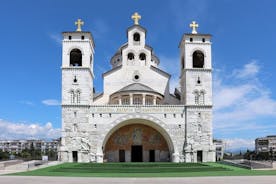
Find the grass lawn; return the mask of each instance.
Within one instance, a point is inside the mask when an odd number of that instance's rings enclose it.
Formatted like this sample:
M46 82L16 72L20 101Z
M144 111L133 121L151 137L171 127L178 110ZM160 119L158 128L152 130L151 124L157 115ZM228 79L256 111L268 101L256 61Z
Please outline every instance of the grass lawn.
M28 176L66 176L89 177L182 177L205 176L230 176L263 175L276 175L276 170L272 171L257 171L234 167L218 163L105 163L101 164L91 163L65 163L63 164L27 172L11 174L13 175Z

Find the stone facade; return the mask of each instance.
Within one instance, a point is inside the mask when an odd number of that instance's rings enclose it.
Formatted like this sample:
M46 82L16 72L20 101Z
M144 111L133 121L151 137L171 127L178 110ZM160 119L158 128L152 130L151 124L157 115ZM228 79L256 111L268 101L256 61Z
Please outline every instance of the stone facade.
M93 162L132 161L140 157L144 161L199 162L215 161L215 148L213 144L212 127L212 78L211 55L211 36L202 34L184 34L183 38L180 43L180 89L176 89L174 94L170 94L169 87L170 75L158 68L160 61L154 53L152 48L146 44L146 29L136 24L127 29L128 42L122 45L111 59L112 69L103 74L103 93L95 93L93 89L94 40L90 32L63 32L62 84L62 138L60 150L60 160L67 162Z

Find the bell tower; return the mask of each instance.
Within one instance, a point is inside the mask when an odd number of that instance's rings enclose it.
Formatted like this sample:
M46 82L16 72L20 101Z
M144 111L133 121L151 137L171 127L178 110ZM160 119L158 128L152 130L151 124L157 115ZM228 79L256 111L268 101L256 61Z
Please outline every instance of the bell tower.
M75 23L77 27L76 31L64 32L62 33L63 37L62 46L62 118L62 137L60 151L60 157L62 161L69 162L87 160L88 154L81 154L80 137L86 141L88 133L86 128L89 122L88 121L87 114L89 107L93 101L93 83L94 75L93 71L94 55L94 41L91 33L89 32L82 31L81 26L85 23L78 19Z
M93 100L93 83L94 75L93 71L94 47L94 43L93 38L90 32L85 32L81 30L81 27L84 23L79 19L75 23L77 26L77 30L73 32L63 32L62 53L62 105L90 105Z
M214 161L215 155L213 144L212 129L212 70L211 47L211 34L200 34L196 31L199 26L194 20L190 25L192 32L184 35L179 45L180 51L180 75L181 97L181 103L185 105L187 122L186 121L185 146L184 150L186 156L185 160L188 162L205 161Z

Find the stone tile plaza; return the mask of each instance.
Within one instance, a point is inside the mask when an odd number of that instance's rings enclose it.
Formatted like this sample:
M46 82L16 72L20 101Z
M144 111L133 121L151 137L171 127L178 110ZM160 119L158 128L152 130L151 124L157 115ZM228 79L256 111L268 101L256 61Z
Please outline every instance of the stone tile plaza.
M215 147L213 143L212 120L212 80L211 35L197 33L198 24L194 21L190 24L191 33L184 34L179 43L180 56L179 60L181 68L174 68L179 71L179 78L180 88L176 88L173 95L169 90L169 82L171 75L159 68L160 60L155 54L153 48L147 44L146 35L151 33L139 24L141 17L138 13L134 13L131 17L135 23L127 28L127 42L121 46L110 60L112 69L103 73L103 93L94 93L94 49L95 45L92 33L82 30L83 21L79 19L76 23L76 31L63 32L62 51L62 138L60 150L60 159L65 162L177 162L215 162Z

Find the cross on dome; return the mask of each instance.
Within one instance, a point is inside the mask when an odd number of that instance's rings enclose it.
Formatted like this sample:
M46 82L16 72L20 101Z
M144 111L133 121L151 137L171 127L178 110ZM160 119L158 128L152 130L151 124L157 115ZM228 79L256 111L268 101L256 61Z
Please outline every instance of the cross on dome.
M81 26L85 25L84 24L84 22L80 19L78 19L75 23L76 26L77 24L77 30L75 31L79 32L83 31L81 30Z
M193 22L190 24L190 26L192 29L192 34L197 34L197 32L196 28L200 27L199 26L195 21L191 21Z
M135 25L139 25L139 20L141 19L141 15L139 15L136 11L131 17L133 20Z

